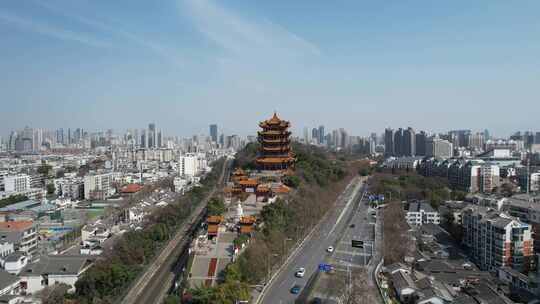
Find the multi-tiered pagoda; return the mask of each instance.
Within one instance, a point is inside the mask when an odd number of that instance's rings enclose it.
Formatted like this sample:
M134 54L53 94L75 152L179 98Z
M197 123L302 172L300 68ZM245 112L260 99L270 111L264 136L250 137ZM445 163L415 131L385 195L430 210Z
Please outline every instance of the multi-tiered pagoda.
M276 113L274 113L273 117L267 120L260 122L259 125L263 130L258 132L258 140L261 145L260 151L256 161L260 170L285 170L292 166L294 159L290 146L290 138L291 133L289 130L290 122L279 119Z

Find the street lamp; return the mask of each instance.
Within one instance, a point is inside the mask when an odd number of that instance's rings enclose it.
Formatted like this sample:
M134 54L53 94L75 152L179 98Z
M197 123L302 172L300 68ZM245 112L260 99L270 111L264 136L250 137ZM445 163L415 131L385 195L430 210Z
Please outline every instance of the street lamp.
M283 240L282 255L282 263L285 258L285 254L286 244L287 241L293 241L293 239L291 238L287 238Z
M277 257L280 255L276 254L272 254L270 255L266 255L266 281L265 285L268 284L269 280L270 268L270 261L269 257L272 256Z

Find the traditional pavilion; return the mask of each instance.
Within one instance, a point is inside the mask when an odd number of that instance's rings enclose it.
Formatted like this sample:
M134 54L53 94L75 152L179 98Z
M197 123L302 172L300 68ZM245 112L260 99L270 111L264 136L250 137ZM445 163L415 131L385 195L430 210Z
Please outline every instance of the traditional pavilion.
M260 151L258 156L256 162L260 170L286 170L293 165L294 159L290 146L290 138L291 132L289 131L290 123L279 118L275 112L273 117L267 120L260 122L259 125L263 130L258 132L258 140L261 145Z

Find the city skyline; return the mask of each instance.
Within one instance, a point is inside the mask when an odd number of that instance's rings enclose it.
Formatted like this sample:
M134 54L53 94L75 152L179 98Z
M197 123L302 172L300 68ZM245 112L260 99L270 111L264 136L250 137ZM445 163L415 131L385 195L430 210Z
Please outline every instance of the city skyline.
M0 4L0 21L3 37L0 64L5 72L0 80L7 85L0 94L3 106L0 133L6 136L9 130L31 126L55 129L64 126L75 126L90 130L107 128L122 129L149 121L157 121L167 134L187 135L206 131L209 123L217 123L225 132L249 135L257 130L245 121L266 119L275 109L284 118L295 122L291 129L300 137L303 127L316 127L322 121L328 129L346 128L353 134L365 135L388 126L408 125L416 129L430 129L436 132L460 128L479 130L487 128L496 136L507 136L518 130L536 129L534 118L540 115L537 99L539 42L535 38L539 32L539 21L535 14L540 4L531 1L521 2L520 7L500 0L486 4L461 1L435 4L365 3L343 3L339 5L325 2L267 3L200 1L183 0L158 3L46 1L8 2ZM524 110L521 119L507 119L508 107L519 105Z

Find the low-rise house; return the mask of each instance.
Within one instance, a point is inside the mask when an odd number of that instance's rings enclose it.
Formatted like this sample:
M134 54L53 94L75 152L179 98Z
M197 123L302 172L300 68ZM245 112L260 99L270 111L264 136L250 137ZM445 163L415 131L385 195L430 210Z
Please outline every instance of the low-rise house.
M92 264L92 260L85 256L76 256L55 255L51 256L42 256L38 262L27 265L20 273L19 275L21 282L21 289L28 294L33 294L49 286L59 283L64 283L71 287L69 291L72 292L76 289L74 286L76 282L80 277Z
M429 203L425 202L414 202L409 204L409 208L406 214L406 219L407 223L411 226L419 226L430 223L433 224L440 224L440 217L439 212L432 207Z
M28 263L28 257L26 257L23 253L19 252L14 252L8 256L4 259L3 268L8 272L12 274L19 274L19 273Z
M81 232L81 240L84 244L85 243L89 241L94 241L96 240L100 242L100 243L111 235L111 231L110 230L105 224L100 223L96 223L94 224L85 225L82 229Z
M11 297L11 296L20 294L20 278L3 270L0 270L0 303L9 303L7 304L15 303L19 303L16 301L11 300L17 297ZM4 302L3 300L7 300Z

